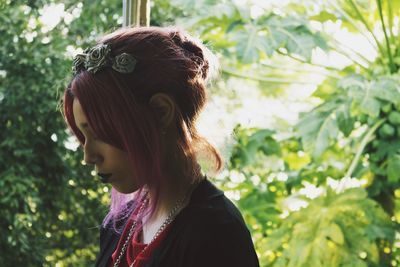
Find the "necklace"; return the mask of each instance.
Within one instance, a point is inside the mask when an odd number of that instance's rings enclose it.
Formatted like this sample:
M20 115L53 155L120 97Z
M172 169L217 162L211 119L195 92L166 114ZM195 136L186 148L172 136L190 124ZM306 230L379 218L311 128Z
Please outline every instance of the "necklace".
M189 195L193 188L192 188L187 191L187 192L183 198L179 200L179 198L165 220L151 240L147 245L137 256L129 267L133 267L139 257L139 255L143 254L146 250L157 238L163 231L173 220L177 212L182 206ZM121 249L121 251L113 267L118 267L122 258L126 251L128 245L131 239L137 224L137 220L134 220L130 229L127 237ZM139 209L138 214L139 215L142 213L149 200L147 196L148 192L146 192L145 195L145 199Z

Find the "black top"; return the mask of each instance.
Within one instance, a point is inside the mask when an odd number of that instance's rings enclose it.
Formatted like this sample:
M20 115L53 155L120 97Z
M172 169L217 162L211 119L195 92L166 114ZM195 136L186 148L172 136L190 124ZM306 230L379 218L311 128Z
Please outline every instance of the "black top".
M223 192L215 187L208 179L204 179L195 189L192 194L188 205L177 215L172 224L169 232L160 245L154 250L150 259L145 265L146 267L259 267L258 259L254 249L250 234L239 211L231 201L225 197ZM95 267L109 267L111 256L117 245L120 236L111 229L100 228L100 252Z

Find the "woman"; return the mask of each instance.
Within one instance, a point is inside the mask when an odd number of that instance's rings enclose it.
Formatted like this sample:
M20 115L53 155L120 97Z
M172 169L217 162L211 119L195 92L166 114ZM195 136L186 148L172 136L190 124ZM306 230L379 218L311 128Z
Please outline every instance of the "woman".
M207 155L214 162L216 171L221 169L222 161L217 151L196 132L195 122L206 101L206 84L212 64L212 55L202 44L179 29L150 27L122 29L107 35L98 41L97 45L75 56L73 70L74 76L64 95L64 115L67 123L83 147L85 162L93 165L101 180L112 185L110 210L103 222L100 231L100 252L95 266L133 266L160 267L233 266L250 267L259 265L249 232L239 211L201 172L197 159L201 155Z

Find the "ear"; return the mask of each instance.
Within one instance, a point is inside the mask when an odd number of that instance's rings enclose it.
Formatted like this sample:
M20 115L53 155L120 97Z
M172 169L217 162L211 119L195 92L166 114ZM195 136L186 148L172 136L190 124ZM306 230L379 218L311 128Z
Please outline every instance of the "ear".
M176 106L175 101L168 95L164 93L156 93L150 98L149 103L150 107L154 110L158 117L160 124L160 126L164 128L168 128L170 124L174 121L175 116Z

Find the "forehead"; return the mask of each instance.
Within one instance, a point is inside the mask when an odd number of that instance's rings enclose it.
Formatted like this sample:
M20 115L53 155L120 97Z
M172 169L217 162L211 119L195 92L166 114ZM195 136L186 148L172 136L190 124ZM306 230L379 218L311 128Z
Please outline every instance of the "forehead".
M78 127L85 127L85 124L87 127L87 119L82 109L82 107L79 101L75 98L73 102L73 112L75 123Z

